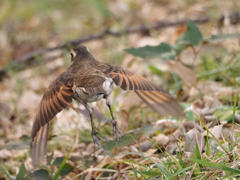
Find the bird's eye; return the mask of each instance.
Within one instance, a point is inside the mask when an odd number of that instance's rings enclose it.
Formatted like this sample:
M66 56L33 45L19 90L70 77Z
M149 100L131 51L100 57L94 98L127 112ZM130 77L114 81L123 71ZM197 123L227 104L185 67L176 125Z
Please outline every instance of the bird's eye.
M71 60L72 62L74 57L73 53L69 53L71 54Z
M76 53L73 49L70 51L71 59L71 61L72 63L77 54Z

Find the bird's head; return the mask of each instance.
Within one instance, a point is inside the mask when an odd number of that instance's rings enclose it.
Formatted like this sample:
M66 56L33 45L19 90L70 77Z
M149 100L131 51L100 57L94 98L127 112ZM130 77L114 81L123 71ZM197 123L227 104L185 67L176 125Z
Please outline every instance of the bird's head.
M88 48L80 44L80 45L75 46L74 48L70 50L71 59L72 63L74 60L84 60L85 56L86 58L90 56L91 56L90 52Z

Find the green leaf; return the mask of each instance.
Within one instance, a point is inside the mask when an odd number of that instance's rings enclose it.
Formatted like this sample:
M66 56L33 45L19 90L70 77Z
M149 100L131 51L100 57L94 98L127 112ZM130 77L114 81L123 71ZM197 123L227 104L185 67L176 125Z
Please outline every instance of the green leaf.
M185 110L185 114L186 116L188 121L194 121L194 115L190 109L189 111L191 104L185 103L181 103L182 108Z
M18 150L27 149L29 148L29 142L19 141L12 141L14 142L10 142L4 145L0 146L0 149L14 150Z
M125 51L135 56L141 57L144 58L152 58L160 56L164 54L165 53L170 53L172 51L172 47L168 44L164 43L162 43L158 46L147 46L139 48L135 48L125 49ZM165 56L167 56L166 54Z
M33 178L37 180L50 180L50 177L48 171L44 169L40 169L36 171L30 174L29 173L29 177Z
M59 175L63 177L67 175L69 173L74 169L71 165L67 164L65 164L60 172L60 174ZM58 166L62 164L64 160L64 157L58 157L54 160L53 164L54 166Z
M236 173L240 174L240 170L238 169L231 168L220 164L214 163L209 162L195 159L188 159L187 157L187 160L198 163L198 164L202 164L202 165L214 168L214 169L218 169L223 171L227 171L231 173Z
M107 151L105 152L109 151L114 148L118 147L122 147L127 146L132 143L134 142L133 138L136 139L137 139L141 136L146 136L157 131L160 128L156 128L151 125L147 125L141 128L142 129L134 130L131 134L132 137L131 137L127 135L123 136L120 138L118 143L116 145L116 140L106 142L104 146L104 149Z
M235 39L240 38L240 33L237 33L233 34L227 34L213 35L210 37L203 40L206 42L215 42L224 41L230 39Z
M25 175L27 175L27 171L23 162L20 167L19 174L18 172L17 179L20 180L25 180L26 179Z
M167 53L163 53L161 56L162 59L165 60L174 59L176 55L175 52L165 52Z
M177 43L172 46L172 47L175 52L176 55L178 55L189 46L182 44L180 44Z
M196 157L198 160L202 160L200 151L197 143L196 144L196 148L195 153Z
M58 166L61 165L62 161L63 163L64 157L58 157L54 160L53 164L54 166Z
M65 164L62 169L60 173L60 176L64 177L74 169L75 168L68 164Z
M61 175L61 172L64 167L69 156L72 150L72 147L71 147L67 155L62 162L54 177L53 176L53 180L57 180L58 176Z
M50 165L53 158L53 154L54 154L52 151L51 155L47 155L47 159L46 157L47 161L47 165Z
M203 41L203 38L201 33L198 27L197 27L193 21L189 21L187 25L187 29L185 33L177 39L177 43L180 44L196 46L197 45Z
M190 111L186 111L186 114L185 112L187 119L187 120L192 121L194 121L194 116L192 112L193 111L188 110Z
M195 152L196 159L201 160L202 160L201 154L198 146L198 143L196 143L196 147ZM200 165L200 171L202 169L202 165L200 163L199 167Z
M117 144L116 141L116 140L106 142L104 146L105 151L109 151L113 149L114 148L120 147L124 147L129 145L135 141L129 136L122 136L119 140ZM140 137L140 134L136 135L133 135L134 138L137 139Z
M32 138L28 135L25 134L21 136L20 139L20 140L25 142L30 143L31 139Z
M231 122L232 120L235 116L233 116L233 109L234 111L233 107L229 106L220 106L222 107L217 107L214 112L213 115L218 117L216 118L220 121L224 121Z

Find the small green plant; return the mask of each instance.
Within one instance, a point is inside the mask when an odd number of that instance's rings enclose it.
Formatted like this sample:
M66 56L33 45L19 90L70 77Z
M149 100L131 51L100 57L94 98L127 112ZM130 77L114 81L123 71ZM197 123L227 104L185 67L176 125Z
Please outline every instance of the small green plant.
M40 169L33 171L35 172L27 172L24 163L21 164L19 172L17 176L17 179L20 180L26 180L30 178L38 180L56 180L60 178L61 179L63 178L75 168L70 165L71 164L66 163L67 160L72 150L72 147L71 147L66 157L60 157L56 158L53 162L53 154L47 157L47 166L43 166L45 167ZM11 179L7 172L4 170L5 175L10 179ZM3 169L3 168L0 164L1 169ZM58 168L56 172L55 171L58 166Z

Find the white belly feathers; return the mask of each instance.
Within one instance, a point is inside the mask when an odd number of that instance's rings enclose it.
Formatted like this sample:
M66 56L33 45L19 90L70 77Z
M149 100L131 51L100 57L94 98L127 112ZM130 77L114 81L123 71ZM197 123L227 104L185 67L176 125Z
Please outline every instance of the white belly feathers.
M103 86L106 92L106 95L110 95L113 89L113 80L110 78L106 78L106 81L103 82Z
M104 78L106 79L103 83L102 85L104 90L104 92L97 92L93 94L90 95L86 89L82 87L77 87L74 83L73 89L72 87L74 94L74 99L81 103L85 102L89 102L89 103L101 100L104 96L106 96L110 95L113 89L113 80L110 78Z

